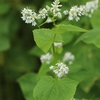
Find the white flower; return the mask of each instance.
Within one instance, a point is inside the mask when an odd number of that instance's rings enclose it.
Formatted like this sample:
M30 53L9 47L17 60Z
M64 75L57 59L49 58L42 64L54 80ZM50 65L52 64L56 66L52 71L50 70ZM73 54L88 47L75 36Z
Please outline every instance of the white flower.
M52 8L51 8L53 11L54 12L60 11L59 7L63 6L58 4L60 4L59 0L55 0L53 3L52 5L51 3Z
M54 67L55 66L50 66L51 71Z
M54 4L51 4L52 7L50 9L51 12L53 13L54 17L62 18L62 16L60 12L61 9L59 8L63 6L62 5L61 6L59 0L56 0L52 3Z
M25 23L32 23L33 27L34 26L37 24L35 20L37 17L36 13L32 11L32 10L28 8L24 8L21 13L22 15L21 19L22 18L23 21L24 19Z
M58 64L57 62L55 66L50 66L50 69L52 69L54 73L59 77L57 78L60 78L66 75L67 73L68 75L69 70L68 65L67 67L64 63L60 62Z
M45 63L49 64L52 57L53 56L49 53L45 53L47 54L41 56L40 59L42 63L47 62Z
M49 16L46 21L48 23L52 22L52 20Z
M48 12L46 8L44 8L40 10L38 16L38 17L43 19L47 17L45 16L48 16Z
M60 42L58 43L54 42L54 46L57 47L62 47L62 43Z
M63 11L64 15L68 15L68 10L65 10Z
M68 19L71 20L76 19L77 22L79 20L78 13L78 7L77 6L73 6L70 10L69 12L69 16Z
M73 56L71 52L66 52L63 58L63 62L68 62L68 64L72 64L75 58L74 55Z
M85 8L86 9L85 12L86 12L85 15L91 17L92 13L97 9L98 9L98 0L92 0L94 1L90 1L86 3Z

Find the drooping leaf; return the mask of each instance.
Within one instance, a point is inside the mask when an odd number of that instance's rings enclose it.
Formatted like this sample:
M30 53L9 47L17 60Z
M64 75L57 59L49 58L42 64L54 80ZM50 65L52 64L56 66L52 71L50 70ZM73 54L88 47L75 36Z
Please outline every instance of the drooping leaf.
M84 32L88 31L84 29L73 25L59 24L61 25L56 25L58 26L54 28L53 27L52 32L56 34L61 34L67 32L65 31L78 32Z
M57 35L55 38L55 34L49 29L37 29L33 31L34 39L37 45L42 51L46 53L50 48L55 40L56 41L58 42L59 41L63 41L60 39L62 39L60 35Z
M79 83L75 81L68 78L64 78L62 79L56 80L49 76L44 76L46 77L42 77L34 89L33 95L34 95L35 100L69 100L74 96L77 84Z
M36 74L32 73L28 73L30 74L27 74L21 77L17 80L20 85L22 91L24 95L25 100L35 100L33 96L33 90L37 82L36 79Z
M95 45L96 47L100 48L100 29L92 29L94 30L89 30L91 31L87 32L80 37L78 39L75 44L82 40L83 41L86 43L91 44L91 43Z

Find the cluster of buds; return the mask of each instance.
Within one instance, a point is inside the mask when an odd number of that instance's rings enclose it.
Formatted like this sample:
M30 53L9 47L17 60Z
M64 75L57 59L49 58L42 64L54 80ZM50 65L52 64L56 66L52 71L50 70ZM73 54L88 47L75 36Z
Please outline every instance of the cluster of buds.
M67 73L68 75L69 70L68 66L65 66L67 65L61 62L58 63L56 63L55 66L50 66L50 69L54 71L53 72L58 76L56 77L60 78L66 75Z
M32 23L32 26L36 26L37 24L38 19L46 19L45 23L48 23L53 22L57 19L55 18L62 18L61 7L63 6L61 5L59 0L54 0L54 1L51 5L51 7L48 6L48 5L44 8L38 11L40 12L37 13L28 8L24 8L21 13L22 13L22 17L21 17L25 22L26 23ZM80 16L84 15L90 17L91 17L92 13L97 9L98 9L98 0L94 0L87 2L86 5L80 5L79 7L77 6L70 7L72 8L68 11L69 10L64 10L63 13L64 15L68 15L68 20L73 20L75 19L76 21L80 20ZM53 15L50 15L51 14Z

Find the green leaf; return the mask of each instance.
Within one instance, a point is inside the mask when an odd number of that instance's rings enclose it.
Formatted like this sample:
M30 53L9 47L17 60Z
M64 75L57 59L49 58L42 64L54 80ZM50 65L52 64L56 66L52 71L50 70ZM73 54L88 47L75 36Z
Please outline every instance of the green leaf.
M34 89L33 96L34 94L35 100L69 100L74 96L77 84L79 83L75 81L68 78L64 78L62 79L56 80L49 76L44 76L46 77L42 77Z
M92 14L91 23L93 28L99 28L100 30L100 20L99 22L100 18L100 9L96 11L95 11L93 15Z
M57 41L58 43L58 41L62 41L62 39L61 35L57 35L55 38L55 40L54 39L55 34L53 33L52 32L50 29L37 29L33 31L34 39L37 45L42 51L46 53L51 47L54 41Z
M78 32L86 32L88 31L84 29L76 26L63 24L59 24L61 25L56 25L58 26L54 28L53 27L52 32L56 34L61 34L67 32L65 31Z
M4 36L0 35L0 51L4 51L9 49L10 47L10 42L9 38Z
M100 48L100 29L94 29L92 30L91 30L88 32L84 34L80 37L78 39L75 43L75 44L82 40L83 41L86 43L90 44L91 43L95 45L96 47Z
M62 36L64 43L62 44L66 44L65 45L69 43L73 40L74 35L73 32L66 32L62 34Z
M36 79L36 74L32 73L28 73L30 74L27 74L19 78L17 81L20 85L22 91L26 100L35 100L33 96L33 90L37 82Z

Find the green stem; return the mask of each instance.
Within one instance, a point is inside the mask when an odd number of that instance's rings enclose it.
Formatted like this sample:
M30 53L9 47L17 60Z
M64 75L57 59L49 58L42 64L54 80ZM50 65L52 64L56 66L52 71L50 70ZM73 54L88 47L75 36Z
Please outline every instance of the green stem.
M39 25L38 27L40 27L46 23L46 20L45 22Z
M54 42L53 42L52 47L54 60L54 63L56 63L57 59L56 58L56 54L54 44ZM54 40L53 41L55 41L56 35L55 33L54 38Z
M53 25L56 27L55 21L54 20Z

